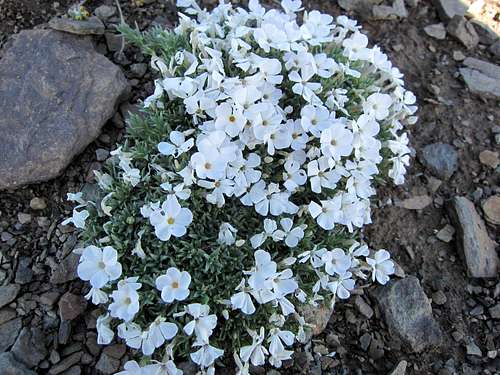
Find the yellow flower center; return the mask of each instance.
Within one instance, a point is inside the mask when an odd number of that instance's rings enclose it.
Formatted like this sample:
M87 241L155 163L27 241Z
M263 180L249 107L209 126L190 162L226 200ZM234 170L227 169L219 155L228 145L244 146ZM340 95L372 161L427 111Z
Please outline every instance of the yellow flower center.
M126 297L124 300L124 304L129 305L130 305L132 301L130 297Z
M173 289L175 289L179 288L179 283L176 281L174 281L171 286L172 286Z
M174 224L175 220L174 218L170 217L168 218L167 219L167 224L171 225Z
M229 121L234 123L236 121L236 117L234 115L230 115L229 117Z

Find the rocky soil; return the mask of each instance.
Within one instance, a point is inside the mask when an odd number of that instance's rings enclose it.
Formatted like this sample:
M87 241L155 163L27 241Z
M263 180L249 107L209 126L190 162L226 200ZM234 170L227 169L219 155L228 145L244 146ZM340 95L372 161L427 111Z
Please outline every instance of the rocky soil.
M410 131L415 157L405 186L380 188L372 224L365 232L365 239L375 248L388 248L398 264L397 275L387 288L365 288L336 310L326 326L305 348L298 348L293 360L278 371L255 367L255 374L441 374L500 374L500 293L498 247L500 240L500 38L500 4L494 0L463 1L455 0L302 0L307 7L335 14L347 13L360 19L371 41L381 45L404 74L408 86L418 96L420 121ZM88 288L74 276L78 257L71 252L79 242L75 231L61 222L71 214L71 206L65 201L66 193L83 190L93 191L93 170L98 169L122 137L127 113L137 108L132 104L152 91L152 76L145 57L133 48L124 44L113 28L121 20L113 1L87 1L86 6L95 17L83 24L52 18L66 13L70 1L22 0L0 0L0 137L0 236L0 374L45 375L113 374L130 356L121 342L104 348L96 344L95 322L97 311L82 298ZM125 20L144 29L156 24L171 26L176 20L174 4L163 0L120 0ZM58 55L73 58L51 60L48 51L57 43ZM93 85L111 77L114 81L97 90ZM59 68L76 61L74 68L64 71ZM324 314L317 310L313 315L319 322ZM12 40L13 34L36 28ZM189 363L184 363L185 374L192 374ZM40 118L33 117L42 109L48 113ZM7 128L7 123L18 123L18 128ZM77 62L85 62L88 72ZM16 42L27 46L16 49Z

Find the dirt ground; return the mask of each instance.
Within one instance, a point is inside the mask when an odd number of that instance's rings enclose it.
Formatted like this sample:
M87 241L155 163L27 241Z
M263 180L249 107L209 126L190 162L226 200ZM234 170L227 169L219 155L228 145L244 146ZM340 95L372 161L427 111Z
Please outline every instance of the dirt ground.
M365 292L366 299L375 310L375 315L369 320L354 308L352 300L338 307L325 332L313 341L313 353L324 347L338 353L333 358L312 356L299 348L294 362L279 370L281 374L388 374L402 359L408 362L407 374L500 374L500 357L488 358L486 352L500 349L500 322L488 316L488 308L499 302L500 286L497 280L485 281L469 279L454 240L446 244L436 238L436 232L449 223L445 207L450 198L458 195L468 197L478 205L488 197L500 193L500 174L479 162L478 154L484 150L500 151L493 134L494 127L500 125L500 103L492 99L485 99L469 92L457 72L462 63L453 58L454 51L494 63L494 57L482 46L469 50L449 36L444 40L433 39L424 32L424 26L441 22L431 0L421 0L417 7L409 8L409 16L403 20L362 21L363 28L372 42L382 46L393 62L404 73L407 86L418 97L420 121L410 129L411 144L417 156L425 145L438 142L452 144L459 153L459 167L450 180L438 184L415 156L406 183L400 187L386 186L379 190L373 215L373 223L365 231L366 240L373 248L387 248L406 274L418 277L429 299L437 292L445 294L445 303L432 304L434 316L442 328L444 340L440 347L417 354L409 353L392 340L378 311L373 293ZM0 192L0 240L1 259L0 282L5 283L15 278L20 262L28 262L34 274L32 282L22 287L28 301L37 301L37 296L49 290L62 294L69 289L77 294L85 287L77 281L55 286L49 281L52 270L76 240L75 234L63 231L59 224L70 213L70 207L64 200L66 193L79 190L85 182L92 182L91 170L99 166L95 152L97 148L113 149L123 130L110 123L105 128L102 136L76 158L63 175L54 180L12 191ZM9 35L45 23L51 16L63 13L71 2L64 0L55 1L35 0L0 0L0 47ZM155 1L122 1L126 22L136 23L143 29L154 20L168 24L175 23L175 9L172 4ZM50 322L34 303L22 306L24 326L42 324L48 335L61 333L57 322ZM393 202L421 195L431 195L434 203L423 210L415 211L397 207ZM85 341L92 307L87 315L74 321L69 345ZM333 0L303 1L308 9L319 9L334 15L345 13ZM135 83L133 101L152 88L144 84L151 79L147 76ZM43 211L33 211L29 204L33 197L44 198L49 206ZM377 344L364 351L360 344L360 337L367 332ZM482 350L483 356L466 355L466 345L472 340ZM20 225L17 213L29 213L33 216L32 222ZM82 374L93 374L94 360L82 365ZM489 227L490 235L500 244L499 228ZM111 2L93 0L85 5L91 10L102 4ZM124 51L130 61L137 59L137 52L129 48ZM88 347L82 345L80 349L96 357ZM9 239L2 233L9 233L15 240Z

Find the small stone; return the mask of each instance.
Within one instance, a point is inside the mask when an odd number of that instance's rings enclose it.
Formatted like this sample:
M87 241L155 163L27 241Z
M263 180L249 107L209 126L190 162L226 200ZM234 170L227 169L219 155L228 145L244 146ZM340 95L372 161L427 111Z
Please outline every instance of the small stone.
M460 0L433 0L433 3L437 10L440 16L443 21L447 21L451 19L456 15L460 16L464 16L467 11L468 7Z
M73 366L67 370L63 373L60 375L81 375L82 372L80 366ZM82 357L82 362L83 360L83 355Z
M459 50L455 50L454 52L453 50L453 55L452 55L454 60L457 61L461 61L465 60L466 56L460 51Z
M30 264L32 259L27 257L23 257L19 259L17 270L16 269L15 282L18 284L24 285L30 283L33 277L33 271Z
M369 346L372 339L371 335L368 333L364 333L360 338L360 345L362 349L362 350L366 352Z
M479 37L480 43L485 44L483 45L489 46L496 42L498 38L498 35L487 25L479 20L475 19L471 19L470 23L471 22L473 26Z
M472 341L466 345L466 349L467 355L481 357L482 355L481 349Z
M76 272L79 261L80 256L74 253L71 253L67 256L61 261L53 271L50 279L51 283L56 284L62 284L73 280L77 278L77 274Z
M398 364L392 371L389 375L406 375L407 361L403 360L398 363Z
M478 45L479 41L479 37L473 25L462 16L454 16L448 24L447 29L448 33L453 36L458 40L468 49L472 49Z
M433 317L431 304L424 292L417 278L413 276L407 276L405 279L392 281L382 289L377 290L379 307L384 317L390 332L391 336L402 341L406 348L414 352L420 352L426 348L439 345L441 343L442 335L441 329Z
M21 363L16 360L14 356L11 352L8 352L0 354L0 374L5 375L36 375L35 371L32 371L27 368Z
M126 351L126 346L123 344L117 344L109 346L108 346L104 348L103 353L104 353L109 356L116 359L120 359L125 355Z
M487 352L487 357L490 359L495 359L497 357L498 353L498 351L496 350L492 350Z
M447 302L447 298L443 291L439 290L432 294L432 302L436 304L437 305L443 305Z
M496 152L488 150L483 150L479 155L479 159L481 163L494 169L498 168L497 167L500 163L499 156L498 152Z
M109 156L110 155L109 151L105 149L100 148L98 149L97 149L95 153L96 153L96 157L97 161L105 161Z
M384 355L383 343L380 340L372 338L369 349L368 353L371 358L375 360L381 359Z
M26 213L18 213L17 217L20 224L22 224L22 225L30 223L32 219L31 215Z
M410 210L421 210L432 204L432 199L431 197L426 195L421 195L423 196L417 196L410 198L404 200L396 203L396 206L399 207Z
M20 285L14 284L7 284L9 285L1 286L0 289L0 308L1 308L7 305L13 301L14 301L18 294L21 288Z
M448 224L445 224L447 225L440 230L439 230L436 236L438 239L446 243L447 243L451 242L455 233L455 229L452 225Z
M455 148L449 144L437 143L426 145L418 155L420 160L429 171L437 177L443 180L448 180L458 168L458 154Z
M373 6L372 13L372 19L379 20L392 20L404 18L408 17L408 12L405 5L404 0L394 0L392 6L382 5L377 5Z
M17 318L0 325L0 353L7 351L14 343L20 332L22 327L22 322L21 318Z
M476 278L493 278L498 276L498 270L500 262L495 250L495 244L489 237L483 221L480 217L475 209L474 204L464 197L454 197L452 203L448 206L448 210L457 230L457 240L466 265L469 276Z
M500 303L499 303L494 306L488 309L490 316L494 319L500 319Z
M56 303L59 298L60 294L57 292L51 292L50 291L43 293L39 298L39 302L47 306L52 306Z
M141 63L135 63L137 64L133 64L130 66L130 70L134 77L141 78L144 76L147 70L147 64Z
M7 307L0 310L0 325L4 324L4 323L16 318L17 314L16 314L15 310L12 309Z
M64 345L68 343L71 333L72 328L71 327L71 322L69 321L64 321L64 320L60 322L58 333L58 338L59 344L60 344Z
M58 17L53 17L49 22L49 27L55 30L61 31L73 34L82 35L100 35L104 34L105 29L104 25L100 19L96 17L91 17L85 20L77 20L68 18Z
M82 352L76 352L65 358L52 367L49 371L49 375L56 375L60 374L66 370L79 362L82 356Z
M374 312L372 308L365 301L362 297L358 295L355 299L354 303L359 312L367 318L369 319L373 316Z
M488 62L473 58L468 57L464 61L465 68L460 68L460 73L462 76L470 91L486 97L500 97L500 66Z
M24 363L30 368L37 366L48 354L45 342L45 334L38 328L28 328L23 328L16 341L11 351L19 361Z
M123 45L123 36L114 33L106 32L105 35L106 44L109 50L109 51L114 52L120 51Z
M439 24L434 24L424 27L424 32L425 30L426 34L436 39L440 40L444 40L446 37L446 29L443 23L437 23Z
M31 199L30 203L30 207L34 210L44 210L47 206L45 199L36 197L35 197Z
M312 325L312 333L314 337L322 333L325 329L328 323L333 312L334 311L326 306L314 307L308 305L304 305L300 307L300 313L304 318L306 322Z
M489 50L495 57L500 58L500 39L494 43L490 46Z
M114 16L116 12L116 7L112 6L102 5L95 9L94 14L100 19L104 21Z
M316 344L314 347L314 352L319 354L322 355L327 355L329 352L328 348L324 345L320 344Z
M62 320L70 321L76 318L84 312L87 306L87 301L81 296L77 295L67 292L61 298L58 303L59 309L59 314Z
M111 357L104 353L102 353L96 365L96 369L102 373L107 375L109 374L113 374L117 371L118 371L120 365L120 361L117 359Z
M494 225L500 225L500 196L495 195L488 198L488 199L483 202L482 207L484 214L486 220L490 223Z

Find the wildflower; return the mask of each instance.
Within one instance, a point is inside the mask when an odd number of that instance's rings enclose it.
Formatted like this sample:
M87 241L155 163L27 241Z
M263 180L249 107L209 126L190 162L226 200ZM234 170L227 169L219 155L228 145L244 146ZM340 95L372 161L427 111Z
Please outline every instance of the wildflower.
M185 136L183 133L176 131L172 131L169 136L171 143L167 142L160 142L158 145L158 149L161 154L168 156L173 156L176 158L182 154L188 151L192 148L194 144L194 140L192 138L186 141Z
M389 276L394 274L395 270L394 263L390 259L390 255L385 249L381 249L376 252L373 258L366 257L366 262L371 266L372 270L372 280L375 281L375 280L384 286L389 280Z
M187 306L187 313L194 318L189 323L184 326L184 332L190 337L194 332L197 338L207 343L210 336L211 336L217 324L217 316L213 314L209 315L209 305L203 305L198 303L194 303Z
M98 317L96 323L97 334L98 334L97 340L97 344L101 345L105 345L109 344L112 340L114 336L114 332L110 328L109 323L110 325L111 319L109 313L107 313Z
M118 289L112 292L111 297L113 301L109 306L109 310L112 317L120 318L127 322L132 320L138 311L140 306L139 301L139 295L136 291L142 287L141 283L137 283L137 277L132 277L120 281L118 284Z
M189 273L185 271L180 271L174 267L169 267L165 275L162 275L157 278L155 283L157 289L161 291L161 297L164 302L169 303L173 302L174 300L183 301L188 297L189 293L189 286L191 282L191 277Z
M75 207L75 209L73 209L72 217L69 218L65 220L60 224L65 225L69 225L67 224L72 223L76 228L83 229L85 228L85 222L88 217L89 217L89 213L86 209L78 211Z
M232 224L226 223L225 222L221 224L219 231L218 238L218 242L223 245L227 245L228 246L233 244L237 241L236 240L235 236L238 230L231 225Z
M182 208L175 196L169 195L160 207L149 215L149 219L151 223L155 228L155 233L158 238L163 241L168 241L172 236L179 237L183 236L186 232L186 228L192 221L193 217L191 211L187 208Z
M342 201L342 196L337 196L329 200L321 201L321 206L315 202L311 202L308 207L309 212L313 218L317 221L318 225L324 229L329 230L333 229L335 223L339 223L342 213L341 209Z
M346 272L351 266L351 258L347 255L345 253L342 249L338 248L327 252L322 255L322 260L325 265L325 270L329 275L342 274Z
M349 272L339 274L332 282L328 283L327 287L333 294L338 296L341 299L346 299L350 297L350 291L354 290L355 281L351 278L353 273Z
M110 246L105 247L102 249L92 245L87 247L83 250L77 270L77 273L80 279L91 282L90 283L93 287L98 289L104 287L109 281L113 281L119 278L122 272L122 267L117 259L118 255L116 250Z
M252 344L247 346L242 347L239 354L241 359L244 363L251 362L255 366L259 366L265 364L265 358L269 353L266 348L262 344L265 337L265 332L264 327L261 327L259 333L252 331L249 332L252 338Z

